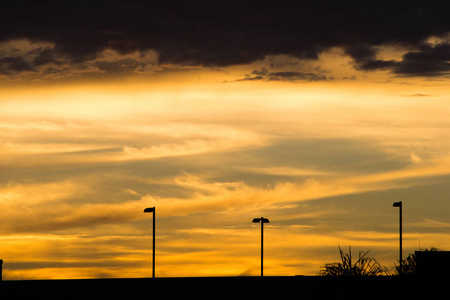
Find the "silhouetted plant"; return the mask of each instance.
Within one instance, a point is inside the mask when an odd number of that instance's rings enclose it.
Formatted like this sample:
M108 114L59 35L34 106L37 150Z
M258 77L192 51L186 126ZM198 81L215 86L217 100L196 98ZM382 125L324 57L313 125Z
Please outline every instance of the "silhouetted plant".
M402 260L402 271L403 275L415 275L416 273L416 257L415 253L410 253L407 257L406 259ZM399 275L400 273L400 267L399 265L395 265L396 275Z
M415 253L411 253L405 258L407 259L402 260L402 271L403 275L407 276L410 275L414 275L416 274L416 270L417 258ZM396 264L395 266L396 274L394 275L399 275L400 270L400 266ZM425 249L420 251L441 251L438 249L433 247L429 249L431 250Z
M330 263L323 266L319 274L323 276L369 276L390 275L389 271L384 267L379 264L375 259L367 256L370 250L364 252L359 252L358 259L353 264L352 259L351 248L349 245L349 252L345 254L342 250L339 245L339 249L341 260L341 262L337 263Z

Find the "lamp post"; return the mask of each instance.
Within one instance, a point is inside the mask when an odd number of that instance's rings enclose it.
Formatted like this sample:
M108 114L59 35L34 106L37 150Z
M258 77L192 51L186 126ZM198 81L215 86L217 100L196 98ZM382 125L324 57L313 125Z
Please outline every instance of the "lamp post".
M264 223L269 223L269 220L266 218L263 217L259 218L254 218L252 222L255 223L261 223L261 277L263 277L263 233Z
M398 201L400 202L395 202L393 203L393 207L399 207L399 273L401 276L403 272L402 263L402 201Z
M155 207L144 208L144 213L153 213L153 241L152 258L152 277L155 278L155 212Z

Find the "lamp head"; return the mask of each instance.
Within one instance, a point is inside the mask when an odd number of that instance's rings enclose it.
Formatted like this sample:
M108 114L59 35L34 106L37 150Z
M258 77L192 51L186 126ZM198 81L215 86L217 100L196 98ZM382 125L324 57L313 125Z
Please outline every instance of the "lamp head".
M262 217L260 218L254 218L252 222L255 223L261 223L259 222L265 223L269 223L269 219Z
M393 203L393 207L401 207L402 205L402 201L398 201L400 202L395 202Z
M148 207L150 208L145 208L144 211L144 213L148 213L153 212L155 211L155 207Z

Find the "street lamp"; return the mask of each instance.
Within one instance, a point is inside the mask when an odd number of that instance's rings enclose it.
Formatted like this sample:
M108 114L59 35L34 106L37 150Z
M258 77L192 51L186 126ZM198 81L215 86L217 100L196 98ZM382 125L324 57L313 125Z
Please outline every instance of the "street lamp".
M263 217L259 218L254 218L252 222L255 223L261 223L261 278L263 275L263 233L264 223L269 223L269 220L266 218Z
M403 272L402 267L402 201L398 201L400 202L395 202L393 203L393 207L399 207L399 273L401 276Z
M153 213L153 242L152 259L152 277L155 278L155 212L155 207L144 208L144 213Z

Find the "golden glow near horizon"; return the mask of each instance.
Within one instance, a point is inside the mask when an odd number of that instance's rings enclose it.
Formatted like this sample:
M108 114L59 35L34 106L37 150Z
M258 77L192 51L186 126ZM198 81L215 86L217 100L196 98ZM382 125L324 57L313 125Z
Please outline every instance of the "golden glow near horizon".
M259 271L259 227L251 223L252 218L266 216L272 221L265 229L265 275L315 274L323 264L338 260L337 247L351 245L354 251L373 249L371 254L390 269L397 259L397 211L391 208L393 201L404 201L404 256L420 247L448 249L450 222L446 197L450 172L450 105L448 81L388 77L387 73L367 74L351 70L347 60L337 48L321 56L339 80L308 82L232 81L266 64L264 60L245 69L233 68L223 71L190 70L168 75L163 79L138 77L99 83L68 82L60 85L36 84L4 87L0 94L0 162L2 173L0 184L0 252L4 261L4 279L115 277L145 277L151 274L151 220L141 211L146 207L157 206L157 276L190 276L257 275ZM265 60L288 60L284 56Z

